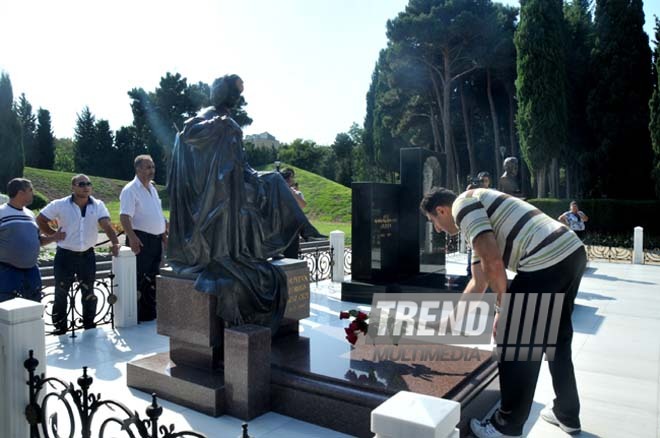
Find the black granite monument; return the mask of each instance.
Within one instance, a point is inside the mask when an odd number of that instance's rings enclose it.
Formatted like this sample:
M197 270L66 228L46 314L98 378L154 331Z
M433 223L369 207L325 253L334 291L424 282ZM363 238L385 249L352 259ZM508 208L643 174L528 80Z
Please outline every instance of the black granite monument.
M352 270L352 280L342 283L342 300L369 304L373 293L454 290L460 290L465 283L465 278L448 278L445 274L445 235L434 231L426 219L419 211L419 204L425 192L434 186L445 185L445 156L423 148L403 148L401 152L400 172L401 184L390 184L367 182L357 182L352 185L352 236L353 241Z

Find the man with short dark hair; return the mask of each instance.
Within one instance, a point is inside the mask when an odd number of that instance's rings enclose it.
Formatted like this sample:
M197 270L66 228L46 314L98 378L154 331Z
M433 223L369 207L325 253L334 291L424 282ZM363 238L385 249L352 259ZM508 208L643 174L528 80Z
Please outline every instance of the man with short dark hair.
M521 435L532 404L542 356L534 351L546 353L556 396L553 407L544 409L541 413L542 418L569 433L580 432L579 410L580 406L571 354L571 346L573 331L571 319L575 299L586 264L586 252L580 240L564 226L521 199L490 189L469 190L459 196L444 188L433 188L422 200L420 208L438 232L444 231L453 236L460 231L471 241L473 250L472 276L463 293L483 293L489 286L497 295L497 306L501 304L505 294L523 294L528 303L539 298L539 294L552 294L551 299L563 299L553 361L546 337L542 335L542 349L532 348L516 338L512 345L509 332L509 344L497 346L501 352L498 364L502 404L489 420L481 422L473 419L470 424L473 434L479 438L515 437ZM495 320L494 333L506 334L512 318L507 314L498 328L499 312ZM505 268L517 273L508 287ZM533 311L535 321L548 317L535 307ZM536 344L539 338L532 336ZM520 321L526 318L523 314Z
M156 319L156 277L158 273L162 257L162 248L167 242L167 222L163 214L161 202L157 191L152 182L155 176L155 164L150 155L140 155L135 158L134 165L136 174L135 178L122 189L120 196L120 220L126 235L126 243L136 255L138 291L138 321L150 321Z
M58 231L49 236L41 236L33 212L26 207L33 202L33 188L30 179L16 178L8 182L7 193L10 199L7 203L0 205L0 302L8 300L19 296L28 299L39 302L41 298L41 279L38 267L39 246L63 239L65 235L62 231Z
M83 326L86 330L96 327L95 321L97 300L93 288L96 272L96 260L94 251L100 226L112 243L111 252L116 257L120 246L116 233L111 225L109 212L103 202L91 196L92 190L92 183L87 175L79 174L71 178L71 195L51 202L42 210L37 218L37 222L42 232L47 235L55 233L49 223L56 221L58 228L66 233L66 238L58 242L54 263L55 297L52 312L52 320L55 327L54 335L67 333L67 309L68 293L75 279L80 283L81 291Z

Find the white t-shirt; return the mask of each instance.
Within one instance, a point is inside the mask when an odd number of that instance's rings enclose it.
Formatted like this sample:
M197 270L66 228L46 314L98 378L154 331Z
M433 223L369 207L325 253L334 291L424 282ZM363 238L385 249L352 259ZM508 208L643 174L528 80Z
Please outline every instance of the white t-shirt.
M41 210L40 214L44 216L49 220L56 220L59 226L66 234L66 239L57 242L57 246L68 250L80 252L85 251L92 247L96 244L99 227L98 222L105 218L110 218L110 214L103 202L90 196L87 204L85 208L85 216L82 215L82 210L74 201L72 196L63 198L52 201L45 208Z
M161 201L153 184L149 184L149 189L145 188L137 176L123 188L120 195L120 214L124 214L132 217L132 226L134 230L142 231L154 235L160 235L164 233L166 228L166 224L162 209Z

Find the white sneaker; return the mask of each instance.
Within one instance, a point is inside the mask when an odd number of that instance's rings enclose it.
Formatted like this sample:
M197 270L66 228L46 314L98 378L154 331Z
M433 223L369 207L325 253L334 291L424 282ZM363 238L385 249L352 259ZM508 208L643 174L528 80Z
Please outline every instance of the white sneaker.
M581 428L576 428L570 427L565 425L559 421L554 413L553 409L550 407L545 407L540 413L541 418L547 422L554 425L558 426L560 428L565 432L569 434L576 434L581 432Z
M521 435L506 435L496 430L489 420L480 421L473 417L470 422L470 428L474 436L478 438L498 438L502 437L519 438Z

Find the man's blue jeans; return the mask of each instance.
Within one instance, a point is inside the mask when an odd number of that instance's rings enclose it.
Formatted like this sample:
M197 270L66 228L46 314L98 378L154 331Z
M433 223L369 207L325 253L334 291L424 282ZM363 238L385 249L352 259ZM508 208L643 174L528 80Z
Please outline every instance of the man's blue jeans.
M96 270L96 260L93 248L83 252L76 252L57 247L54 263L55 291L55 298L52 313L53 325L58 329L64 329L67 325L68 296L73 283L77 279L80 284L83 319L83 326L88 327L93 324L96 313L97 299L93 292Z
M0 263L0 302L8 300L13 298L20 297L38 302L41 300L41 288L42 284L39 270L37 265L31 268L25 269L17 268L8 264Z

